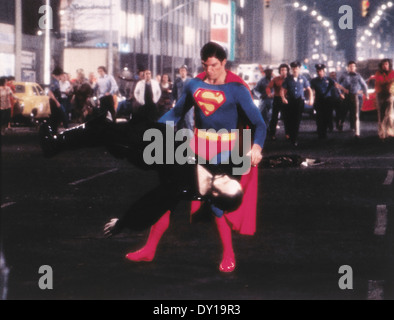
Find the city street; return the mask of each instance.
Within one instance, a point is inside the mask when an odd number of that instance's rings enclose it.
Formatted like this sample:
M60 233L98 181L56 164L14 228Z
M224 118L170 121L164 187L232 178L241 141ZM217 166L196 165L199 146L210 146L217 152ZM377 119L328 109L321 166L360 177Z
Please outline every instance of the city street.
M231 274L221 274L218 269L221 257L221 245L212 217L198 217L190 223L188 203L182 202L172 216L171 224L160 243L155 260L150 263L131 263L124 258L127 253L141 247L146 240L147 232L126 232L109 239L103 237L103 227L111 218L121 216L131 203L158 183L155 172L138 170L125 160L115 159L102 148L67 151L49 160L41 155L36 128L14 128L1 137L1 224L4 258L9 271L7 300L32 299L57 299L203 300L337 299L341 300L394 299L394 140L380 142L377 136L377 125L375 117L365 117L361 124L361 139L356 141L346 122L344 132L333 131L325 142L317 139L315 121L304 118L301 128L298 147L294 148L285 140L282 123L275 141L266 141L264 157L295 154L307 159L310 165L287 168L260 168L257 232L253 237L233 235L238 268ZM40 266L49 266L53 272L53 289L40 289Z

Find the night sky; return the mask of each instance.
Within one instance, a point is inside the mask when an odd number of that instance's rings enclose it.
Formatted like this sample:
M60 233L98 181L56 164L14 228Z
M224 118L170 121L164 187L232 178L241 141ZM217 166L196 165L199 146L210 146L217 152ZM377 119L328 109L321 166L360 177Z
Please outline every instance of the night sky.
M356 58L356 41L357 27L364 26L371 19L361 17L361 0L307 0L299 0L300 3L308 5L310 7L314 6L321 14L329 18L331 18L334 23L337 35L338 45L338 49L345 49L345 58L349 60ZM23 31L27 34L36 34L38 30L38 22L40 18L38 10L41 5L45 4L45 0L23 0ZM353 8L353 30L343 30L339 28L338 23L339 20L342 15L338 13L339 8L344 4L349 5ZM370 12L372 13L386 0L372 0L370 3ZM51 0L51 5L53 9L54 13L58 13L60 0ZM56 14L54 14L54 30L55 34L59 34L59 20ZM393 23L388 23L389 27L388 29L392 30ZM288 0L290 4L294 0ZM249 1L256 1L254 0L246 0Z

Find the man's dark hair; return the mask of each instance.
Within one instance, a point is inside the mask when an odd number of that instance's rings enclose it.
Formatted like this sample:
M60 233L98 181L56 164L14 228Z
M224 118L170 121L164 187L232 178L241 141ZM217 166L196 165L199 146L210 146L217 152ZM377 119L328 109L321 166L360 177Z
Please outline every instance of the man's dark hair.
M356 66L356 62L352 60L348 62L348 66L352 64L355 64Z
M392 60L391 60L387 58L383 59L379 62L379 70L382 71L383 71L383 64L387 62L389 63L389 71L393 70L393 67Z
M56 76L60 76L60 75L64 74L64 72L62 68L58 66L56 66L52 72L52 74Z
M292 68L294 68L301 67L301 63L299 61L295 61L291 63L290 66Z
M107 70L105 66L99 66L98 69L100 69L104 71L104 73L108 74L107 73Z
M271 69L265 69L265 76L267 79L271 79L272 77L273 70Z
M6 77L1 77L0 80L0 86L5 86L7 79Z
M281 64L278 69L279 73L282 68L286 68L288 73L290 72L290 68L288 64Z
M214 42L207 42L202 48L200 53L202 61L205 61L212 57L218 58L217 59L222 62L226 59L227 59L227 54L223 47L218 44Z

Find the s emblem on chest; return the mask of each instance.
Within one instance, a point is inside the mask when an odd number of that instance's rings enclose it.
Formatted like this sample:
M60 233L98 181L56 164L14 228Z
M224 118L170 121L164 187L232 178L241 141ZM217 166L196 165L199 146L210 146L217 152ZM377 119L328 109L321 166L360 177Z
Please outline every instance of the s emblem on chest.
M209 116L216 112L221 106L225 103L226 99L224 92L204 89L199 89L194 93L194 98L197 104L204 114L205 116Z

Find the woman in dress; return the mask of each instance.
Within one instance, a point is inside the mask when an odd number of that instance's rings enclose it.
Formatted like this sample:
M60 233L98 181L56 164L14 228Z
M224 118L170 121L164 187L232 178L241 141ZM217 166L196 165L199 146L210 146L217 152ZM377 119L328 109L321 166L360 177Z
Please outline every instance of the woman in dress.
M376 97L377 101L378 121L378 134L380 139L384 140L390 137L394 137L394 107L393 103L394 99L394 73L392 63L389 59L383 59L379 65L379 69L375 76L376 81L375 84Z

